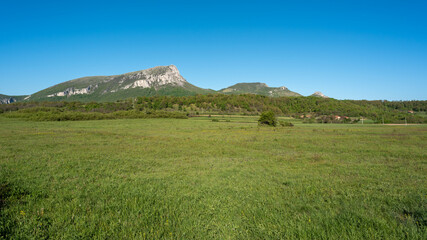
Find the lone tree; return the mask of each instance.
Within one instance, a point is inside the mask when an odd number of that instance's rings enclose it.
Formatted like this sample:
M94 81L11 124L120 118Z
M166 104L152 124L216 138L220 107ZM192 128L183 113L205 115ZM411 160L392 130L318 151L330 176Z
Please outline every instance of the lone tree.
M270 111L266 111L261 114L259 119L258 122L261 125L276 126L278 122L274 112Z

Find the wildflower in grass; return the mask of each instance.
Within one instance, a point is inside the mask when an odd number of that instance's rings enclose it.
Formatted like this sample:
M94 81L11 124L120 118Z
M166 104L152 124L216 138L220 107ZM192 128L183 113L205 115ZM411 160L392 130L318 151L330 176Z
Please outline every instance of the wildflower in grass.
M20 215L25 216L25 213L22 209L20 212Z

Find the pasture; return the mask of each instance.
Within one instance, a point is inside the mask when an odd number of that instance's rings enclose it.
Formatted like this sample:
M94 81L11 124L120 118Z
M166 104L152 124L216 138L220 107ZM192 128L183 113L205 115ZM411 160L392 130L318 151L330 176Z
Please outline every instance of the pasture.
M427 239L427 125L389 126L369 124L304 124L296 122L295 127L258 127L256 117L238 116L213 116L184 119L130 119L65 122L38 122L0 117L1 237L19 239L127 239L131 238L146 239Z

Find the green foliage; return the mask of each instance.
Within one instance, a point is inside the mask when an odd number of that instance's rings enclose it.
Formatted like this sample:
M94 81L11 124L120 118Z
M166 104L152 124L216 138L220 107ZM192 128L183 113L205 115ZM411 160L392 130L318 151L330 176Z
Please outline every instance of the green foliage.
M26 108L36 108L40 107L57 108L61 111L96 112L105 113L109 113L117 111L127 111L132 110L137 111L158 110L170 112L175 111L204 114L208 113L256 115L265 111L271 111L280 116L291 116L297 118L303 118L304 122L309 123L317 122L334 123L354 123L354 120L362 117L370 119L377 123L405 123L405 118L407 123L427 123L427 115L423 114L418 114L421 112L408 113L408 109L416 109L421 111L427 108L427 101L400 101L396 102L380 101L361 101L326 99L315 97L279 97L275 98L251 94L239 95L207 94L209 95L181 96L182 97L163 96L139 97L135 99L131 98L126 100L114 102L91 102L87 103L81 102L24 102L0 105L0 112L8 112ZM336 119L335 116L340 116L340 119Z
M285 127L292 127L295 125L293 123L286 121L279 121L280 125L280 126Z
M66 111L62 112L55 109L53 109L57 111L31 111L34 109L25 109L5 114L6 117L11 118L21 118L34 121L70 121L91 120L114 119L125 119L148 118L173 118L184 119L189 118L185 114L178 112L173 112L157 111L151 112L127 111L118 111L110 113L88 112L84 112Z
M277 124L277 119L274 112L270 111L266 111L266 112L261 113L260 117L258 121L259 124L262 125L274 126L274 128Z

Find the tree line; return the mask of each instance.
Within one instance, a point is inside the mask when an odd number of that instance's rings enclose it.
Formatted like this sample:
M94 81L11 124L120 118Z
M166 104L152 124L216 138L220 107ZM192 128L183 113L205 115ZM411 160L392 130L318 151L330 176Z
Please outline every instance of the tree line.
M161 96L139 97L113 102L70 102L66 101L54 102L20 102L9 104L0 105L0 113L19 111L23 111L22 109L38 109L43 108L54 109L61 112L71 112L94 113L108 114L120 111L142 112L150 114L156 112L178 112L188 116L206 114L234 114L257 115L266 111L271 111L280 116L289 116L299 118L318 119L333 119L336 121L338 115L341 119L356 118L369 118L376 122L393 123L403 122L414 123L427 123L427 118L423 115L418 113L427 112L427 101L394 101L378 100L374 101L362 100L338 100L329 98L309 97L272 97L250 94L233 95L213 94L206 95L184 96ZM35 110L31 113L38 112Z

